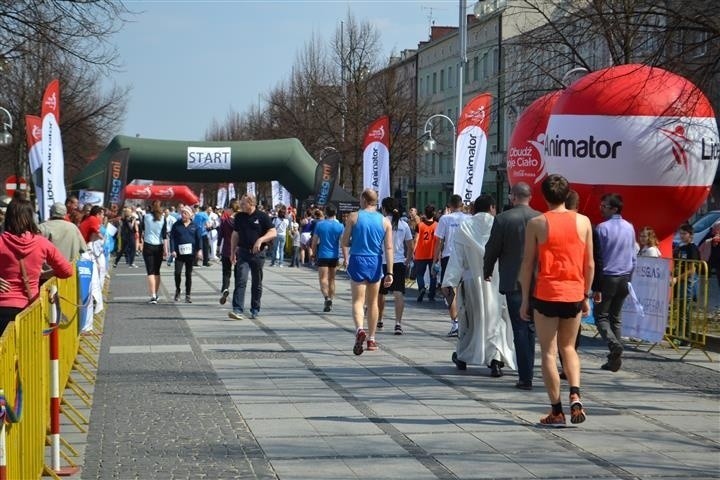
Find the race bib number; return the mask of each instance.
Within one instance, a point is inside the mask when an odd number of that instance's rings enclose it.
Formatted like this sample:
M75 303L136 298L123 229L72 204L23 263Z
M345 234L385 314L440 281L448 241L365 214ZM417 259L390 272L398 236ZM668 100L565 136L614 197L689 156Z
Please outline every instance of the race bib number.
M192 254L192 245L191 243L187 243L185 244L181 244L178 246L178 250L180 255L188 255Z

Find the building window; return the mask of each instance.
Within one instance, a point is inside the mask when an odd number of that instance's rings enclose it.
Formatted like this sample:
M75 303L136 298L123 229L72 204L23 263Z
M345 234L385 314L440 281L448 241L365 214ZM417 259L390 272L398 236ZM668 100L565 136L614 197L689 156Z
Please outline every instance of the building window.
M435 174L436 166L436 158L434 152L431 157L431 172L430 170L431 175L433 175Z
M489 76L488 65L488 55L489 54L485 53L482 58L482 74L484 79L485 79Z
M420 78L419 89L420 94L422 95L423 93L423 80L424 79Z
M475 56L473 60L473 81L477 81L479 78L479 57Z
M448 67L448 88L452 88L454 83L452 74L453 70L452 67Z
M429 96L430 94L430 86L431 86L430 82L430 78L429 73L427 76L426 74L425 85L425 92L426 96Z
M496 74L500 72L498 72L499 62L499 57L498 48L494 48L492 52L492 70L493 74Z
M432 93L435 94L437 93L437 72L434 72L433 74L432 87Z
M464 84L466 85L469 83L470 73L469 65L466 65L466 67L464 70Z
M440 90L441 92L445 90L445 70L443 69L441 69L440 74Z

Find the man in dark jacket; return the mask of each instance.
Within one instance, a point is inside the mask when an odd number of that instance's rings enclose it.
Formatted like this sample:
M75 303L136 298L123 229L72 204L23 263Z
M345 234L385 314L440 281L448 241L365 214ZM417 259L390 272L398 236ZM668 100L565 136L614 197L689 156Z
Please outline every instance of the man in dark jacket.
M522 297L518 278L524 250L525 230L528 221L541 214L529 206L531 195L531 188L527 183L519 182L512 187L510 197L513 207L497 216L493 224L490 237L485 247L484 264L484 276L487 281L491 280L495 264L499 259L500 292L506 296L508 310L512 324L519 380L515 387L525 390L531 390L534 366L535 342L535 330L534 323L523 320L520 316L520 308Z

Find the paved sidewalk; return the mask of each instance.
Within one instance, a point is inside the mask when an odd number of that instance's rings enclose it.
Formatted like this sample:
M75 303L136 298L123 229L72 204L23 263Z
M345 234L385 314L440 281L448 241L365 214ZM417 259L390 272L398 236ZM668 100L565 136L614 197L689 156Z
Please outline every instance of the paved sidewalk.
M537 368L535 391L515 390L516 375L508 370L503 378L490 378L488 367L472 365L459 372L450 360L454 339L444 338L449 325L442 304L416 303L413 294L407 294L403 336L393 336L393 303L388 301L385 331L379 334L380 351L353 356L354 329L351 322L349 282L341 275L333 311L324 315L314 270L266 267L262 314L255 320L234 321L226 318L231 305L218 305L219 265L194 270L193 304L172 303L173 283L170 268L163 267L164 292L159 305L147 305L144 269L128 269L122 265L113 271L89 433L84 449L82 478L227 478L335 479L574 478L720 478L720 355L712 353L713 364L699 351L691 351L684 362L673 361L674 351L658 346L650 353L628 350L623 370L614 374L599 369L606 352L600 341L586 336L581 347L584 398L589 420L577 428L547 430L535 425L549 407Z

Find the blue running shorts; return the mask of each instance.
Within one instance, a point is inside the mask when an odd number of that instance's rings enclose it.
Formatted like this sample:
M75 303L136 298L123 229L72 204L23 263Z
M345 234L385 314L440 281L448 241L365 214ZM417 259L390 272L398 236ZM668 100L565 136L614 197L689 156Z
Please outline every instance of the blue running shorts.
M351 279L356 282L362 282L366 281L370 283L374 283L380 281L382 274L382 256L372 256L350 255L349 263L347 268L347 272Z

